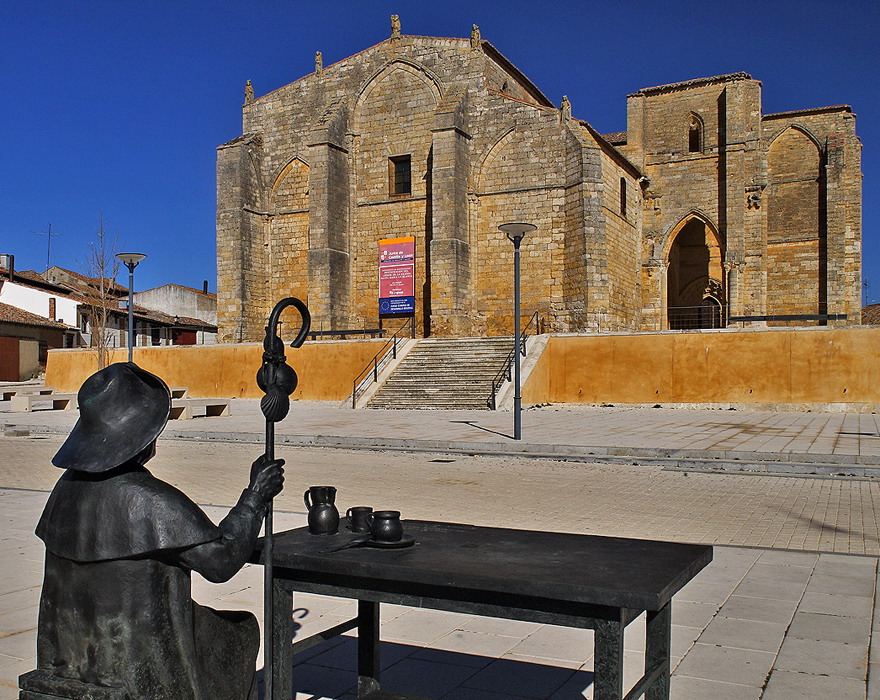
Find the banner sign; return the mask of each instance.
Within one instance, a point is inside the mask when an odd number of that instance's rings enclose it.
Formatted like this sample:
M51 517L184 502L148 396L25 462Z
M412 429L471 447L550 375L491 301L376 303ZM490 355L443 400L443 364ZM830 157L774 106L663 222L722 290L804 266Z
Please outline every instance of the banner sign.
M407 313L415 313L414 281L415 275L415 237L384 238L379 241L379 315Z

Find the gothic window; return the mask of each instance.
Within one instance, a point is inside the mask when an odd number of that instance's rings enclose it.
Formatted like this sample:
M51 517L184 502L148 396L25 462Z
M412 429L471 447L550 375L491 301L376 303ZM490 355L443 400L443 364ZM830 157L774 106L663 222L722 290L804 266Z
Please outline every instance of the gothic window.
M389 159L389 184L390 194L395 195L406 195L411 194L411 155L394 156Z
M703 151L703 123L699 116L691 113L688 134L688 151L691 153L699 153Z

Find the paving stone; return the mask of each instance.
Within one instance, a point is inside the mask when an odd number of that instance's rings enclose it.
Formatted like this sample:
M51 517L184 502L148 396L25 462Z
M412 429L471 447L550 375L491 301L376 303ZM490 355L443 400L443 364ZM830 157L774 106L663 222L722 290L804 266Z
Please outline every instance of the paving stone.
M462 684L475 674L476 669L469 666L441 663L415 657L409 657L392 666L381 674L383 689L402 694L439 698Z
M766 598L759 598L736 595L732 595L720 609L717 615L721 617L781 623L788 624L791 620L797 607L796 603L789 601L779 601Z
M506 659L499 659L482 668L464 682L464 687L503 693L509 696L519 696L544 700L558 689L575 674L575 670L533 663L528 663Z
M857 680L835 676L828 676L805 673L792 672L779 669L775 669L771 675L763 696L762 700L826 700L832 699L837 700L865 700L865 684Z
M381 632L383 639L427 645L448 635L470 620L472 616L460 615L444 615L428 610L412 610L382 625Z
M848 576L834 575L823 575L816 572L811 579L807 588L808 593L825 593L837 595L858 596L872 598L874 594L874 582L871 576L853 574Z
M865 618L856 618L797 611L788 632L789 637L802 639L830 641L867 646L870 635L870 621Z
M565 628L546 624L509 649L512 653L539 658L550 659L560 659L574 661L585 661L593 655L594 635L592 630Z
M435 649L483 657L490 659L496 658L511 650L520 643L520 637L515 637L456 630L434 641L431 646Z
M775 664L776 668L783 670L845 677L865 681L867 673L867 646L862 644L847 644L835 642L798 639L789 636L784 641Z
M773 665L774 654L765 652L724 647L697 643L678 666L676 673L681 676L746 685L758 688L762 687Z
M760 621L736 619L725 617L716 617L699 636L698 643L777 653L781 645L787 629L787 625L783 623L773 623Z
M737 586L734 593L739 596L760 597L777 601L798 602L802 597L807 583L795 583L773 582L747 578Z
M872 615L873 604L870 598L859 596L836 595L829 593L822 593L806 591L799 606L799 611L870 619Z
M671 678L670 695L676 700L759 700L761 691L757 688L738 684L720 682L697 678L692 678L676 675Z

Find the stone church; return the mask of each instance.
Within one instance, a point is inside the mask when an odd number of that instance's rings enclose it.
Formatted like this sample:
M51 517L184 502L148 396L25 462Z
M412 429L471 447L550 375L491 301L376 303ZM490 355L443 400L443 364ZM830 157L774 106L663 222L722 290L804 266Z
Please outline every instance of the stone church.
M483 336L512 332L513 247L498 226L516 220L538 226L522 243L522 311L524 320L537 311L544 332L602 332L775 325L859 324L861 269L861 146L849 105L762 114L760 82L743 72L641 89L627 97L627 131L603 135L575 116L566 97L559 108L474 28L469 38L405 36L395 15L390 39L326 67L317 53L314 72L257 99L250 84L246 85L242 135L219 147L217 231L219 339L224 342L258 341L274 301L293 294L309 303L315 329L353 329L400 325L401 318L379 318L378 241L410 236L415 238L415 321L417 336Z

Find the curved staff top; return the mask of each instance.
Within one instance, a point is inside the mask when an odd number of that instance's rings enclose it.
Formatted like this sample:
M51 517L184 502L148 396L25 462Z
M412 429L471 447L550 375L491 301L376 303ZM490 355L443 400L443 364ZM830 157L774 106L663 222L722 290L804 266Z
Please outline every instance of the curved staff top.
M291 349L301 347L310 329L311 318L307 306L299 298L289 297L279 301L272 310L265 330L263 364L257 372L257 385L266 394L261 400L261 409L267 421L274 423L282 420L287 416L289 409L289 397L298 385L298 378L293 368L286 364L284 344L277 332L281 312L289 306L294 306L299 312L302 318L302 324L296 337L290 344Z

